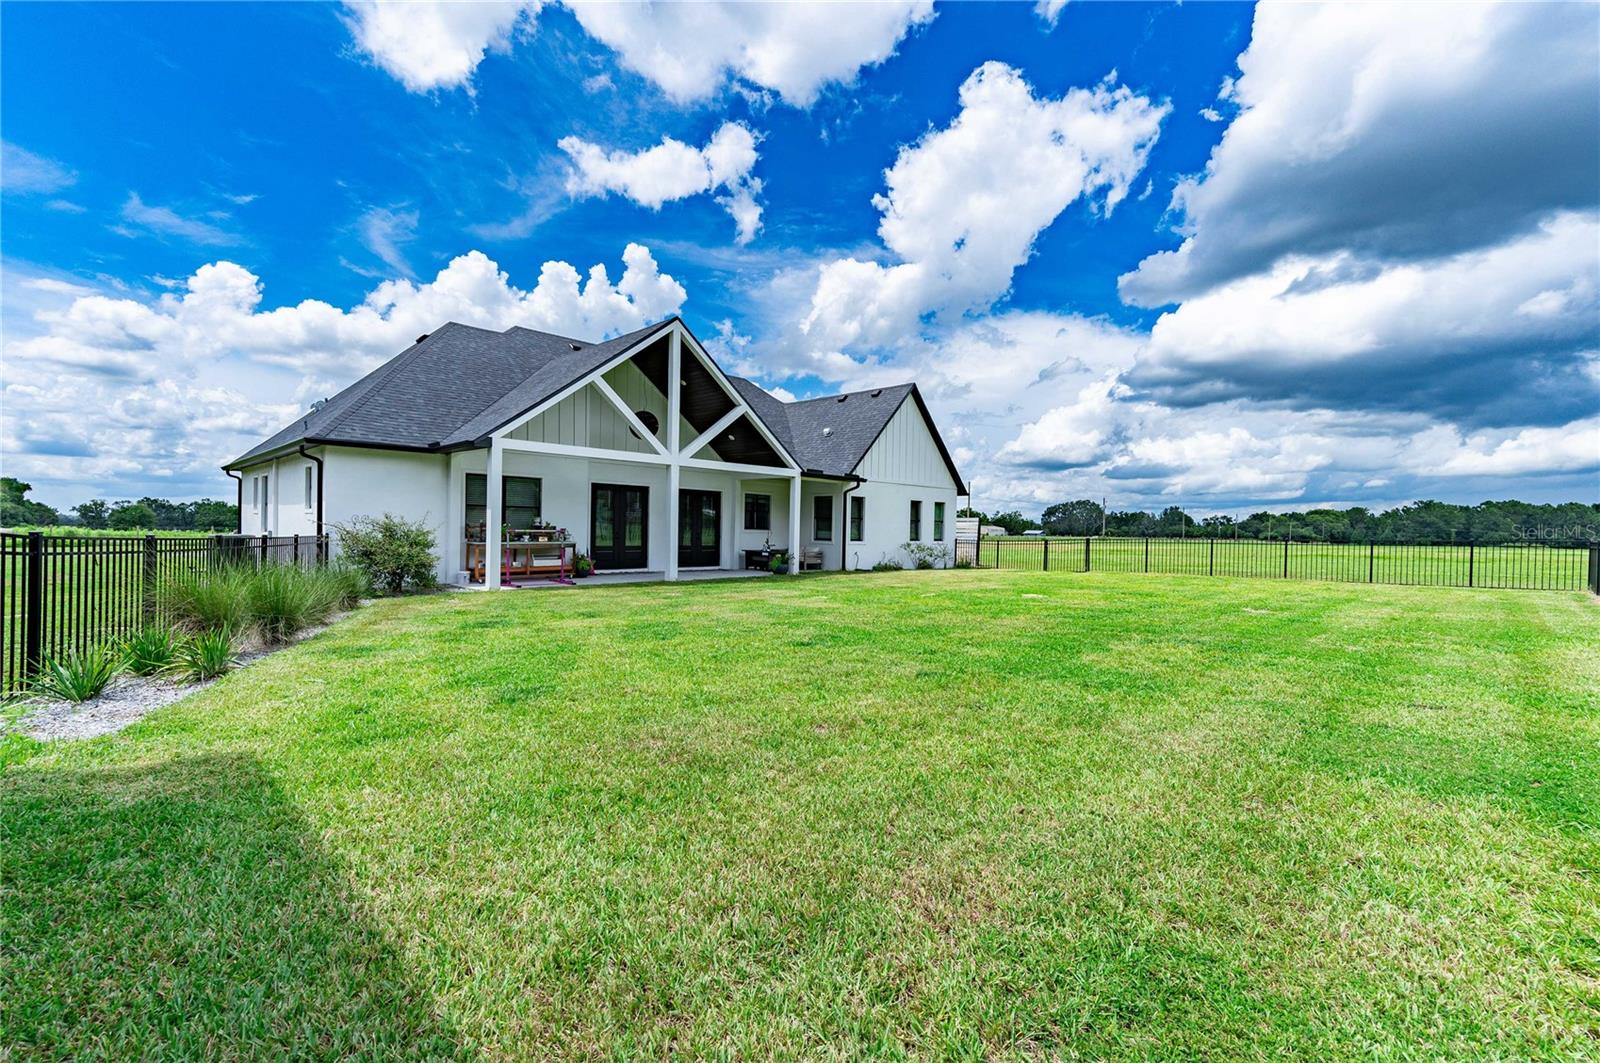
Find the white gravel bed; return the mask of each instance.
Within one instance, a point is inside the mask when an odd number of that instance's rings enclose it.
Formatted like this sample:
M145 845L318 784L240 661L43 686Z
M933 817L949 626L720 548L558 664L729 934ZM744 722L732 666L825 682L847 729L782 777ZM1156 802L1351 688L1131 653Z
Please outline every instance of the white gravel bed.
M77 703L38 698L33 707L10 726L39 741L88 739L117 732L131 725L151 712L201 691L216 681L182 682L162 677L148 678L123 674L112 680L98 697ZM237 667L243 667L272 653L312 637L324 631L341 617L336 616L327 624L307 629L291 642L271 648L255 645L237 654Z

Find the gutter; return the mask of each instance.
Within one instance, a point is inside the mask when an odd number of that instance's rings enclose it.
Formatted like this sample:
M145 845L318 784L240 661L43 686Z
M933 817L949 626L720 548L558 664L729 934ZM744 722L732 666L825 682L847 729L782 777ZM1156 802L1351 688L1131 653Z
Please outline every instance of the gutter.
M849 494L858 488L866 481L858 476L852 476L853 481L841 492L842 522L845 526L843 530L844 534L841 540L841 559L840 572L847 571L847 554L851 542L850 537Z
M324 490L324 461L322 457L310 453L306 445L302 443L297 450L300 455L315 464L316 468L315 519L315 533L319 540L323 534ZM242 502L242 480L240 488Z
M223 470L226 475L236 480L236 534L242 535L242 474L226 468Z

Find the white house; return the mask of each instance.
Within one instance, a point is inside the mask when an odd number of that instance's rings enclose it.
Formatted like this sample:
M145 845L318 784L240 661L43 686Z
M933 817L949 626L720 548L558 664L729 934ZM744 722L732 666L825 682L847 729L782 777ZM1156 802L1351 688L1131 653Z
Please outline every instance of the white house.
M239 483L241 533L314 535L357 516L390 513L431 525L441 548L439 578L453 582L466 572L493 588L502 585L502 566L482 564L485 557L506 557L527 528L561 527L601 571L659 572L670 581L688 569L735 569L762 562L753 552L768 544L826 568L867 568L886 558L910 563L906 543L942 544L944 562L952 557L960 476L914 383L797 402L783 402L749 381L727 376L678 318L596 344L517 327L499 333L450 322L224 467Z

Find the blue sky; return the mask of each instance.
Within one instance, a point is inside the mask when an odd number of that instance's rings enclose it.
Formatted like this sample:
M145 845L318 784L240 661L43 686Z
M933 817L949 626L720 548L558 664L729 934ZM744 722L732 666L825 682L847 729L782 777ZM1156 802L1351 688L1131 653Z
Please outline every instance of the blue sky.
M0 457L45 500L230 494L218 465L449 317L497 328L519 323L592 339L678 312L730 368L796 397L911 378L919 381L983 507L1036 510L1057 499L1106 496L1116 508L1181 504L1197 512L1495 497L1600 499L1600 311L1596 305L1600 191L1600 15L1593 6L1278 8L1217 4L932 5L907 3L816 8L697 5L7 5L0 49L0 293L5 363Z

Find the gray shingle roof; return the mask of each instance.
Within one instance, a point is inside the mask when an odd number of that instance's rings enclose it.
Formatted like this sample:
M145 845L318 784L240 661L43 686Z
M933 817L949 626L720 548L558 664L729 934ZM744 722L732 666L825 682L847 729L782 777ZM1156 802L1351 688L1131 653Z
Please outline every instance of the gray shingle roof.
M961 478L915 385L909 383L794 402L783 402L746 379L730 378L743 398L805 469L833 476L851 476L891 419L907 399L914 401L927 423L952 476L960 486Z
M225 466L231 469L259 456L306 441L415 449L470 445L483 435L564 388L669 323L669 319L598 344L517 327L500 332L449 322L332 398L319 409L307 413Z
M593 343L517 327L500 332L449 322L225 466L234 469L258 457L306 442L428 450L472 446L505 423L546 400L676 320L671 318L607 341ZM731 382L749 406L804 470L839 477L850 476L904 401L913 399L932 430L933 422L914 383L788 403L777 398L750 381L733 376ZM953 478L962 481L935 428L932 432Z

